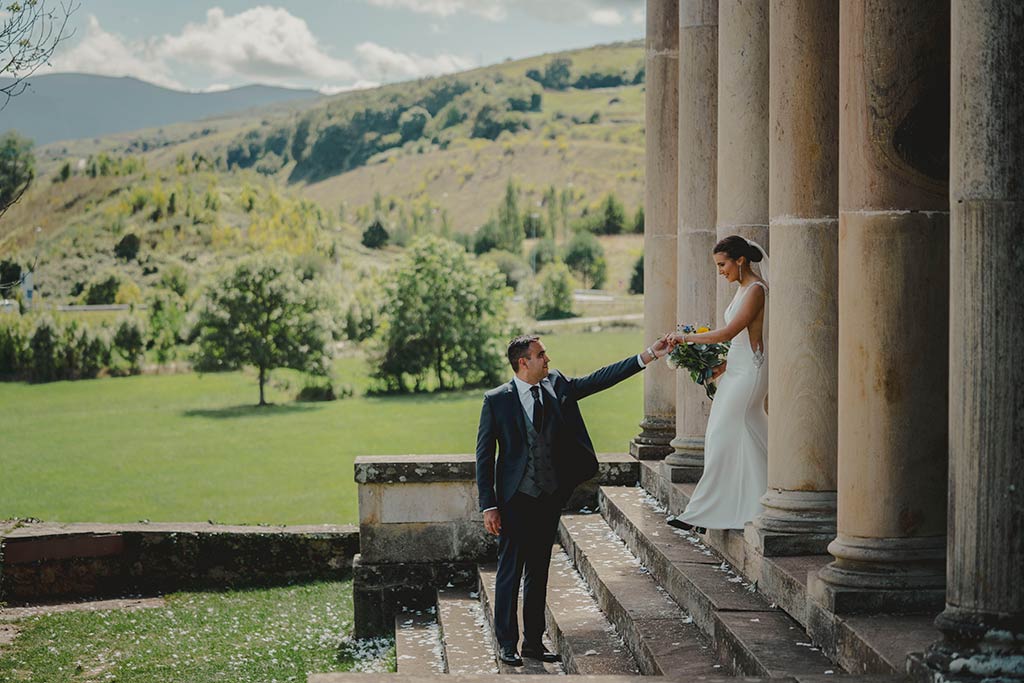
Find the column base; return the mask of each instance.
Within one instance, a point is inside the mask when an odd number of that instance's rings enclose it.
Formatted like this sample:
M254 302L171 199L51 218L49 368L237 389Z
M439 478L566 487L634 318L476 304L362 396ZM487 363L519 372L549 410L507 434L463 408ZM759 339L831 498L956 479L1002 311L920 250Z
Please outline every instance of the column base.
M808 578L808 594L817 603L834 614L909 613L932 613L940 611L945 603L945 537L876 538L854 537L840 534L828 545L828 551L837 559Z
M629 454L639 460L654 460L661 459L674 451L670 444L675 432L675 420L674 416L670 418L652 417L647 416L640 424L642 432L630 442Z
M1003 681L1024 681L1024 615L1019 614L1012 616L977 613L947 605L945 610L936 618L935 624L943 633L943 639L931 645L925 653L912 655L908 663L908 671L914 679L921 682L998 680Z
M836 491L795 491L769 488L760 501L765 507L764 512L753 519L753 528L748 530L746 536L748 542L766 556L785 556L827 554L828 545L836 538Z
M672 483L693 483L698 481L703 473L704 459L704 437L687 437L683 436L674 438L670 444L674 452L668 455L664 461L664 474Z

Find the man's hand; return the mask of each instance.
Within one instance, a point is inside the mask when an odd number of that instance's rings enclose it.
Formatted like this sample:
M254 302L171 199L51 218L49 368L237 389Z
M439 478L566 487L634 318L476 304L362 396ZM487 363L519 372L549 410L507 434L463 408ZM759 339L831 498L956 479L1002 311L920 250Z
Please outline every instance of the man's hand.
M650 347L656 358L661 358L668 354L674 344L670 340L670 335L666 334L660 338Z
M499 535L501 528L501 524L500 515L497 509L493 509L487 510L483 513L483 518L485 529L488 533L496 536Z

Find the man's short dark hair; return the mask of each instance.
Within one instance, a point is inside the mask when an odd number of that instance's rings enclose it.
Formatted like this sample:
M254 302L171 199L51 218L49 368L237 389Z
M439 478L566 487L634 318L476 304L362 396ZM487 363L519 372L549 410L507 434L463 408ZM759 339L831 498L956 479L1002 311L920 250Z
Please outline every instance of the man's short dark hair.
M536 335L522 335L516 337L509 342L507 349L507 354L508 360L514 372L518 372L518 359L525 358L529 357L530 351L529 347L534 342L539 341L540 337Z

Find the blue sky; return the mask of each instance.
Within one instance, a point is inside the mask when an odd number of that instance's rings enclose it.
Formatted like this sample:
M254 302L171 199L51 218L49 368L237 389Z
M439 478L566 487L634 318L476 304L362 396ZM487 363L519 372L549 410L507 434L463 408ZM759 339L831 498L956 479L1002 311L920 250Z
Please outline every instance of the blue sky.
M190 0L81 0L72 20L75 36L60 45L48 71L128 75L176 89L202 91L255 83L311 88L331 92L449 72L547 52L643 37L643 0L294 0L265 4L228 0L213 3Z

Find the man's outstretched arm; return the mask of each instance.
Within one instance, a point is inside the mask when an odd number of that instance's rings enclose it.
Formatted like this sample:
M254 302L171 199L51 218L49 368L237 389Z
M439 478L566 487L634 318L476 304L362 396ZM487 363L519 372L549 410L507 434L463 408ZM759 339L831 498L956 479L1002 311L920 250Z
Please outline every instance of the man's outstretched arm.
M567 378L570 388L570 393L578 400L613 386L643 369L651 363L663 357L669 352L671 345L667 334L639 354L601 368L587 375L576 378Z

